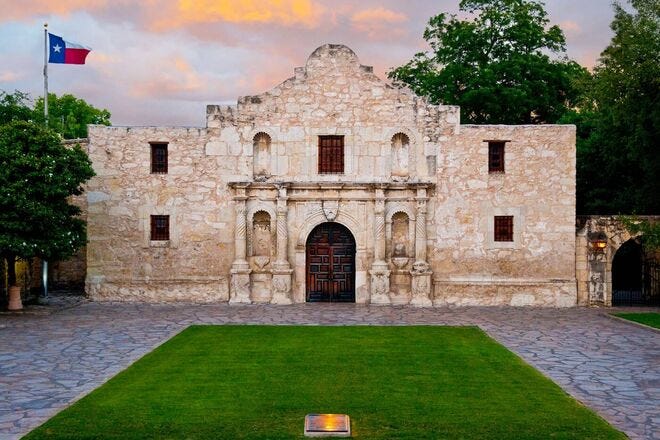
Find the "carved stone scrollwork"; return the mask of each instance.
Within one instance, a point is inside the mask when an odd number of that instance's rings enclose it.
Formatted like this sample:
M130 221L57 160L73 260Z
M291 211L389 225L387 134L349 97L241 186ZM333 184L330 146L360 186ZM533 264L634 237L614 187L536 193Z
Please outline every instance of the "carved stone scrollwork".
M373 270L369 271L371 278L371 304L385 305L391 303L389 295L390 293L390 270Z
M231 272L230 297L229 303L233 304L238 303L251 303L250 294L250 270L236 270L232 269Z
M339 208L339 200L323 200L322 205L323 213L326 219L331 222L334 221L338 214Z
M291 299L292 275L292 269L287 271L274 271L272 281L272 293L273 293L271 302L272 304L285 305L292 303Z

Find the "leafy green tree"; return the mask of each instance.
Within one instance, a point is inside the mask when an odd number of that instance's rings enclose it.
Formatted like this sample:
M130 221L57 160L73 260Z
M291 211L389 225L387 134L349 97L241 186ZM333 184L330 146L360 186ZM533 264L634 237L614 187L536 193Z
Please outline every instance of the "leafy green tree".
M69 148L63 145L59 134L34 123L21 121L15 121L0 127L0 255L8 262L10 286L15 284L14 262L17 257L24 259L38 257L48 260L57 260L69 257L86 242L85 221L77 217L81 209L69 203L70 196L82 194L82 183L94 175L90 161L79 145Z
M579 96L579 89L575 85L579 79L588 76L588 72L576 63L565 59L551 59L547 53L560 54L565 53L565 38L559 26L548 27L549 21L542 2L535 0L461 0L460 10L469 14L471 18L462 20L453 15L439 14L431 18L424 33L424 38L432 48L430 52L417 54L406 64L390 71L388 75L395 83L408 86L419 95L428 97L431 102L460 105L462 122L470 123L496 123L517 124L555 122Z
M0 90L0 125L3 125L15 120L28 121L32 120L34 115L30 100L29 94L15 90L14 93L9 93Z
M85 101L70 94L65 94L59 97L49 92L48 97L48 107L49 113L48 126L59 133L66 139L82 138L87 137L87 124L93 124L110 125L110 114L108 110L102 109L98 109L89 104ZM35 103L34 112L34 120L40 122L44 122L44 102L43 97L38 97Z
M619 213L660 214L660 154L658 141L660 137L660 2L656 0L631 0L632 11L628 11L619 4L615 4L615 17L611 25L615 35L610 44L604 51L594 71L593 85L588 94L593 103L590 110L581 113L578 128L582 135L578 140L578 212L588 214L615 214Z

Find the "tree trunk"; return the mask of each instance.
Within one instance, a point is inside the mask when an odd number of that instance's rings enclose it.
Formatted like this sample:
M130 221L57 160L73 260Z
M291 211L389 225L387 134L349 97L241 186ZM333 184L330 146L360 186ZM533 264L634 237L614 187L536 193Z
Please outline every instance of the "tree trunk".
M16 284L16 275L15 266L16 258L15 254L8 254L6 257L7 267L8 281L8 285L9 287L17 285Z

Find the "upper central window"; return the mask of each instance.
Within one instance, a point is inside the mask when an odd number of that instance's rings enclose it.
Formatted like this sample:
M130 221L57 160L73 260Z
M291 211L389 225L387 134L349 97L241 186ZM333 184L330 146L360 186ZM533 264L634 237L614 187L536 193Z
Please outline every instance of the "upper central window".
M344 171L344 136L330 135L326 136L319 136L318 161L318 174L342 174Z

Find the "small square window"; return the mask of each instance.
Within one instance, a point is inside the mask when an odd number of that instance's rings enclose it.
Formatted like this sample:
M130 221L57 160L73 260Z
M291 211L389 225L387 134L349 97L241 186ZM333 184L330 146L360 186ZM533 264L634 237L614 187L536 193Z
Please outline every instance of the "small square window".
M166 174L168 171L168 144L160 142L151 142L151 173L158 174Z
M505 173L505 164L504 160L505 150L505 141L489 141L488 144L489 149L488 152L488 169L489 173Z
M318 174L342 174L344 171L344 136L319 136L318 157Z
M499 242L513 242L513 216L494 216L494 241Z
M170 239L169 232L169 215L151 215L151 232L150 236L152 241L166 241Z

